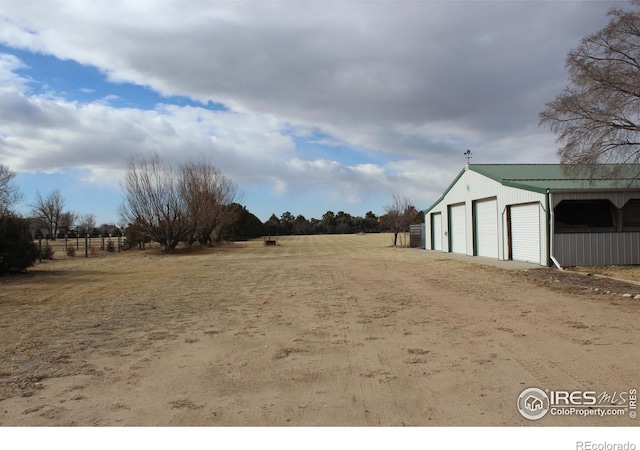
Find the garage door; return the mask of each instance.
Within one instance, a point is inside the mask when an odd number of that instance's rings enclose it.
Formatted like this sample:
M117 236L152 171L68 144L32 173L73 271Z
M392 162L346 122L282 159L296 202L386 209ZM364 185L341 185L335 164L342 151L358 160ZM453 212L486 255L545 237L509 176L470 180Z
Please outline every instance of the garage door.
M497 202L494 198L490 200L480 201L476 201L476 222L475 227L476 237L476 251L478 256L482 256L498 258L498 225Z
M431 213L431 230L432 234L431 239L431 250L442 250L442 213Z
M465 204L449 206L449 234L450 252L466 254L466 225Z
M540 223L539 208L538 204L528 204L526 205L514 205L510 207L510 216L511 256L513 260L536 263L540 264Z

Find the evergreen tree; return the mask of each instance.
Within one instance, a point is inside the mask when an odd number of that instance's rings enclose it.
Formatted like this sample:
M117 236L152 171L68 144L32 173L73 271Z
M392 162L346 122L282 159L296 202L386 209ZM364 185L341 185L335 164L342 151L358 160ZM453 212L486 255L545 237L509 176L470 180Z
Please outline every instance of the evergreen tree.
M38 251L37 247L33 242L33 238L30 232L30 225L27 219L20 218L9 215L0 216L0 274L22 271L33 265L37 258Z

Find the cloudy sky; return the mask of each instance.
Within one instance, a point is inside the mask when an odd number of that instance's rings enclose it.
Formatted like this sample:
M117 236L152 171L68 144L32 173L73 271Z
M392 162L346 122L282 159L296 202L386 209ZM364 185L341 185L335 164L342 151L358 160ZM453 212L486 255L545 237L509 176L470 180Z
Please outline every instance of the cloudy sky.
M22 1L0 0L0 162L19 173L16 180L25 197L20 210L26 215L37 191L44 196L59 187L71 211L96 214L98 222L119 222L117 208L122 202L120 186L128 154L153 151L175 164L205 155L241 188L243 204L263 221L284 212L319 218L328 210L364 215L369 210L381 216L393 193L408 197L421 210L436 200L466 163L463 153L470 148L474 163L557 162L555 136L538 125L538 114L566 85L565 55L585 36L601 29L608 21L606 13L612 5L627 7L627 2L574 1L250 1L106 1L98 0Z

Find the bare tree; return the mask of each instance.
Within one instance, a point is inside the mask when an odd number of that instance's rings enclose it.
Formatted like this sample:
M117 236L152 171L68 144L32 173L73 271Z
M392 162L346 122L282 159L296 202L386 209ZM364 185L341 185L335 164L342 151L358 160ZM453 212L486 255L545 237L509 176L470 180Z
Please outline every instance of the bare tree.
M191 244L196 241L203 245L210 244L219 237L223 229L234 221L237 217L237 211L227 206L235 202L238 194L237 186L209 161L203 157L196 161L190 162L182 166L181 177L181 192L186 202L191 223L191 231L186 243Z
M60 216L60 220L58 226L58 233L62 233L67 234L76 226L77 219L78 217L76 213L72 212L65 212Z
M179 242L184 242L190 245L197 241L204 246L210 244L219 237L223 229L234 221L238 214L237 208L228 207L237 200L238 192L237 186L204 157L183 165L178 169L162 161L157 154L151 156L135 156L129 159L127 175L122 186L125 196L125 203L121 209L122 222L135 226L136 233L146 235L159 242L168 250L174 249Z
M22 195L18 188L13 184L13 180L16 176L16 172L10 170L9 167L0 164L0 216L10 214L14 205L22 199Z
M397 194L392 194L392 204L385 206L385 215L382 219L385 223L385 225L391 229L394 234L394 246L397 246L398 236L401 232L403 234L409 231L410 225L420 221L420 213L407 197L402 197ZM406 245L406 238L405 241L403 245Z
M628 11L615 7L609 11L610 22L604 29L582 39L581 44L567 55L566 64L570 77L570 85L551 102L546 104L546 108L540 115L540 123L549 127L556 135L560 146L558 153L561 162L578 172L586 171L591 177L606 175L622 178L633 178L639 176L638 172L621 174L620 170L628 171L631 167L620 165L640 162L640 92L639 88L640 72L640 0L631 0L633 10ZM616 165L603 167L603 163Z
M36 200L32 207L32 215L35 219L37 228L46 230L50 239L54 240L61 226L68 224L69 217L64 216L64 211L65 201L62 196L60 189L56 189L44 199L38 191L36 194Z
M188 217L188 206L181 192L181 185L180 174L170 165L162 161L159 155L155 154L151 156L137 155L128 158L128 169L122 187L125 197L125 203L120 210L123 222L137 225L142 231L161 244L167 251L175 248L180 241L186 240L193 228Z
M78 218L77 223L78 228L81 233L87 234L91 234L92 230L96 227L96 217L93 213L89 213L83 215Z

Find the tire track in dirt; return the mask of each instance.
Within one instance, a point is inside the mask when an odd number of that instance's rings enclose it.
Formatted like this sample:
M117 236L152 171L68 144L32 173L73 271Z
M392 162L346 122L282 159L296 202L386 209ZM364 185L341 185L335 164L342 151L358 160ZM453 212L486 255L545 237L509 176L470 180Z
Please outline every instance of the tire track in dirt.
M322 404L326 389L322 386L326 371L325 362L328 335L326 318L319 321L312 316L318 309L314 304L319 292L327 287L317 277L295 261L279 259L275 261L262 261L242 266L247 272L245 282L237 291L239 301L237 305L229 307L225 316L229 319L228 328L238 330L233 333L233 356L229 353L224 355L222 359L243 359L242 370L227 368L221 374L217 369L213 372L218 376L227 374L231 378L221 382L219 389L220 400L227 405L219 418L226 424L237 424L236 420L243 419L248 423L275 424L296 424L304 422L310 404ZM287 406L281 399L285 393L292 403L299 403L294 407ZM250 404L257 399L260 406L257 411ZM243 394L251 392L254 399L246 398ZM256 374L261 374L261 382L256 382ZM239 415L234 420L233 414Z
M602 347L597 351L593 349L592 340L609 340L597 324L615 324L618 311L605 305L587 302L584 298L558 295L528 283L520 283L517 292L503 288L513 283L507 272L500 278L494 277L489 279L494 285L495 296L469 296L464 287L461 291L466 295L453 301L444 302L440 299L433 299L455 316L455 322L465 324L467 329L460 340L474 346L467 351L488 353L489 357L476 358L471 368L481 379L498 381L480 386L490 395L499 395L503 400L497 406L515 410L515 399L524 388L533 386L552 389L584 390L588 389L618 391L634 388L633 381L638 377L618 370L614 367L615 360ZM619 417L606 420L599 418L587 420L575 416L561 419L565 424L621 424ZM485 290L486 280L469 275L465 285L474 286L479 290ZM570 311L582 311L582 316L589 326L578 320L569 320ZM515 417L525 425L533 423ZM557 418L544 418L548 422L553 421L558 422ZM626 367L627 362L620 362L619 366ZM462 364L459 370L463 370L468 365ZM597 315L590 314L592 309Z
M389 334L389 330L396 332L393 340L401 339L404 335L397 330L399 325L396 315L402 309L402 305L386 304L389 279L365 280L359 279L349 269L352 264L339 264L336 260L329 263L334 284L348 286L349 314L344 317L344 321L352 326L347 335L347 343L349 364L343 394L350 397L360 415L359 420L364 420L365 425L424 425L428 420L428 399L433 393L429 392L425 393L422 385L412 382L406 367L400 360L404 355L395 348L389 350L387 339L378 336Z
M438 271L426 276L423 269L417 274L408 273L405 265L404 272L396 271L395 276L418 281L402 283L402 292L418 299L411 309L410 317L402 317L401 311L393 309L394 291L384 284L394 279L393 271L385 271L386 277L376 281L366 278L369 267L361 267L356 276L346 268L333 267L335 279L347 278L351 294L358 300L355 308L361 320L356 320L366 331L351 334L351 357L367 370L368 379L361 383L361 393L370 401L390 393L386 409L378 419L384 423L394 423L388 412L393 410L394 401L400 399L405 408L412 400L403 397L401 387L407 383L424 397L428 397L430 406L444 423L476 424L480 423L531 424L519 416L515 408L515 401L522 390L533 385L549 386L553 389L590 389L596 384L598 389L622 390L635 387L629 384L632 379L624 376L599 359L604 353L589 354L588 347L573 335L567 334L573 323L555 319L549 308L566 301L534 286L519 284L517 291L500 291L503 286L512 286L514 282L509 277L484 279L482 270L468 277L461 287L444 281L447 274ZM415 347L404 349L414 351L414 356L402 362L398 361L397 353L380 352L357 337L373 333L392 323L385 322L390 315L424 327L409 327L416 336L427 337L426 341L413 340ZM510 421L499 418L505 408L513 413ZM580 418L565 418L567 424L588 423ZM376 378L388 384L384 390L370 382ZM406 371L403 364L409 363L418 370ZM475 296L468 286L473 286L482 293ZM584 329L576 321L579 335L584 336ZM471 413L465 417L458 413L467 408ZM376 296L386 298L385 303L375 302ZM498 291L490 297L483 293L491 290ZM591 362L588 370L582 365L585 360ZM430 316L421 316L420 312L429 310ZM424 376L410 381L409 376ZM448 398L449 402L440 401L438 397ZM437 390L429 389L430 385L439 386ZM593 423L604 423L597 418ZM571 305L573 311L580 305ZM620 423L615 417L611 423Z

